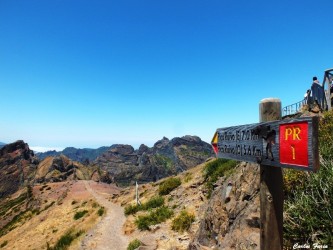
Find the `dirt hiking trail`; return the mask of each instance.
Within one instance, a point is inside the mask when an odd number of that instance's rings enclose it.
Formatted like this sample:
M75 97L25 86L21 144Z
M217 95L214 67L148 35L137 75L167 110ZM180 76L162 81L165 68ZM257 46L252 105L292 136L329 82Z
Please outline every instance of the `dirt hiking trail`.
M88 231L84 239L82 240L80 248L82 250L89 250L93 249L100 250L118 250L127 249L129 242L129 238L123 234L122 227L126 219L124 212L122 207L108 200L109 194L104 193L96 191L91 187L92 182L88 181L84 181L85 187L89 193L91 193L96 200L100 205L105 207L106 214L98 224L92 229Z

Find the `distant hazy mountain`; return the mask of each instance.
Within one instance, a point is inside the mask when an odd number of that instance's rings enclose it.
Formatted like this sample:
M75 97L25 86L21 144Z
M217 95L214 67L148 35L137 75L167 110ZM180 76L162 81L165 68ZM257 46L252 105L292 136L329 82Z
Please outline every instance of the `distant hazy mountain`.
M4 146L5 144L6 146L6 143L0 142L0 148Z
M66 156L72 160L82 162L87 162L88 164L87 160L90 162L95 160L95 159L106 151L113 148L115 146L111 146L109 147L104 146L96 149L92 149L88 148L80 149L73 147L68 147L66 148L62 151L54 151L56 150L51 151L47 151L43 153L37 153L36 155L42 160L49 156L59 156L62 154Z

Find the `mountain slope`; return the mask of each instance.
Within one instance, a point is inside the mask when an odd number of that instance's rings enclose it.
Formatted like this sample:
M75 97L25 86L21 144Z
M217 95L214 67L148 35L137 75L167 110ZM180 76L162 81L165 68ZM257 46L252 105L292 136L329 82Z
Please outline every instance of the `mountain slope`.
M146 245L151 246L157 246L157 249L233 249L258 249L260 232L259 225L259 166L255 164L240 163L231 171L225 173L214 185L214 189L211 198L207 198L208 191L205 176L205 170L208 164L215 162L215 159L190 169L176 176L181 180L181 185L176 188L166 195L162 196L164 200L164 206L168 207L173 212L173 216L165 221L156 225L150 226L150 231L139 230L137 222L139 217L149 216L150 211L139 211L133 214L128 215L124 227L124 233L133 238L137 238ZM160 187L169 179L163 179L157 182L139 185L139 191L140 201L143 205L148 203L159 193ZM132 186L121 191L119 195L114 196L114 201L124 206L126 211L130 211L130 206L135 207L135 188ZM172 228L175 219L181 215L184 210L195 217L188 230L180 231ZM232 187L229 196L226 197L227 187ZM186 220L181 222L185 224Z
M74 242L69 242L75 249L79 249L79 244L87 232L95 226L103 217L106 211L95 199L95 198L86 188L86 181L68 181L64 182L41 184L36 184L28 191L25 187L6 199L0 201L0 248L6 250L17 249L67 249L64 244L61 248L55 246L61 242L65 244L63 239L70 239ZM90 182L89 185L93 188L95 192L102 193L105 197L119 193L119 188L103 183Z

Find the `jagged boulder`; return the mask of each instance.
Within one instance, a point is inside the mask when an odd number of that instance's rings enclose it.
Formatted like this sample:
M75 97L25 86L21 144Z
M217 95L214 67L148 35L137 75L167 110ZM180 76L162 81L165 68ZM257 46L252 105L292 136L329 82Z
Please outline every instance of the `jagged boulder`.
M21 140L3 146L0 150L0 199L14 193L20 188L30 183L33 178L38 162L38 158L35 157L33 151L29 149L28 144Z
M259 169L259 164L242 163L236 170L234 174L227 179L222 178L216 183L216 187L209 202L206 207L204 219L200 222L200 226L196 236L189 246L189 249L202 249L206 247L217 249L259 249L260 243L260 209L259 190L260 186Z
M147 153L149 151L149 147L143 144L141 144L137 152L138 155L142 155L143 153Z

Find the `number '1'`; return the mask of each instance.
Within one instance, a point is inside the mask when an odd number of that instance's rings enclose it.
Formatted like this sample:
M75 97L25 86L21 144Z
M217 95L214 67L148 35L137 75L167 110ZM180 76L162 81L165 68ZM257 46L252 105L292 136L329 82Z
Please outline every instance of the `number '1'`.
M292 152L292 159L295 160L295 153L296 155L295 151L295 148L292 144L291 146Z

